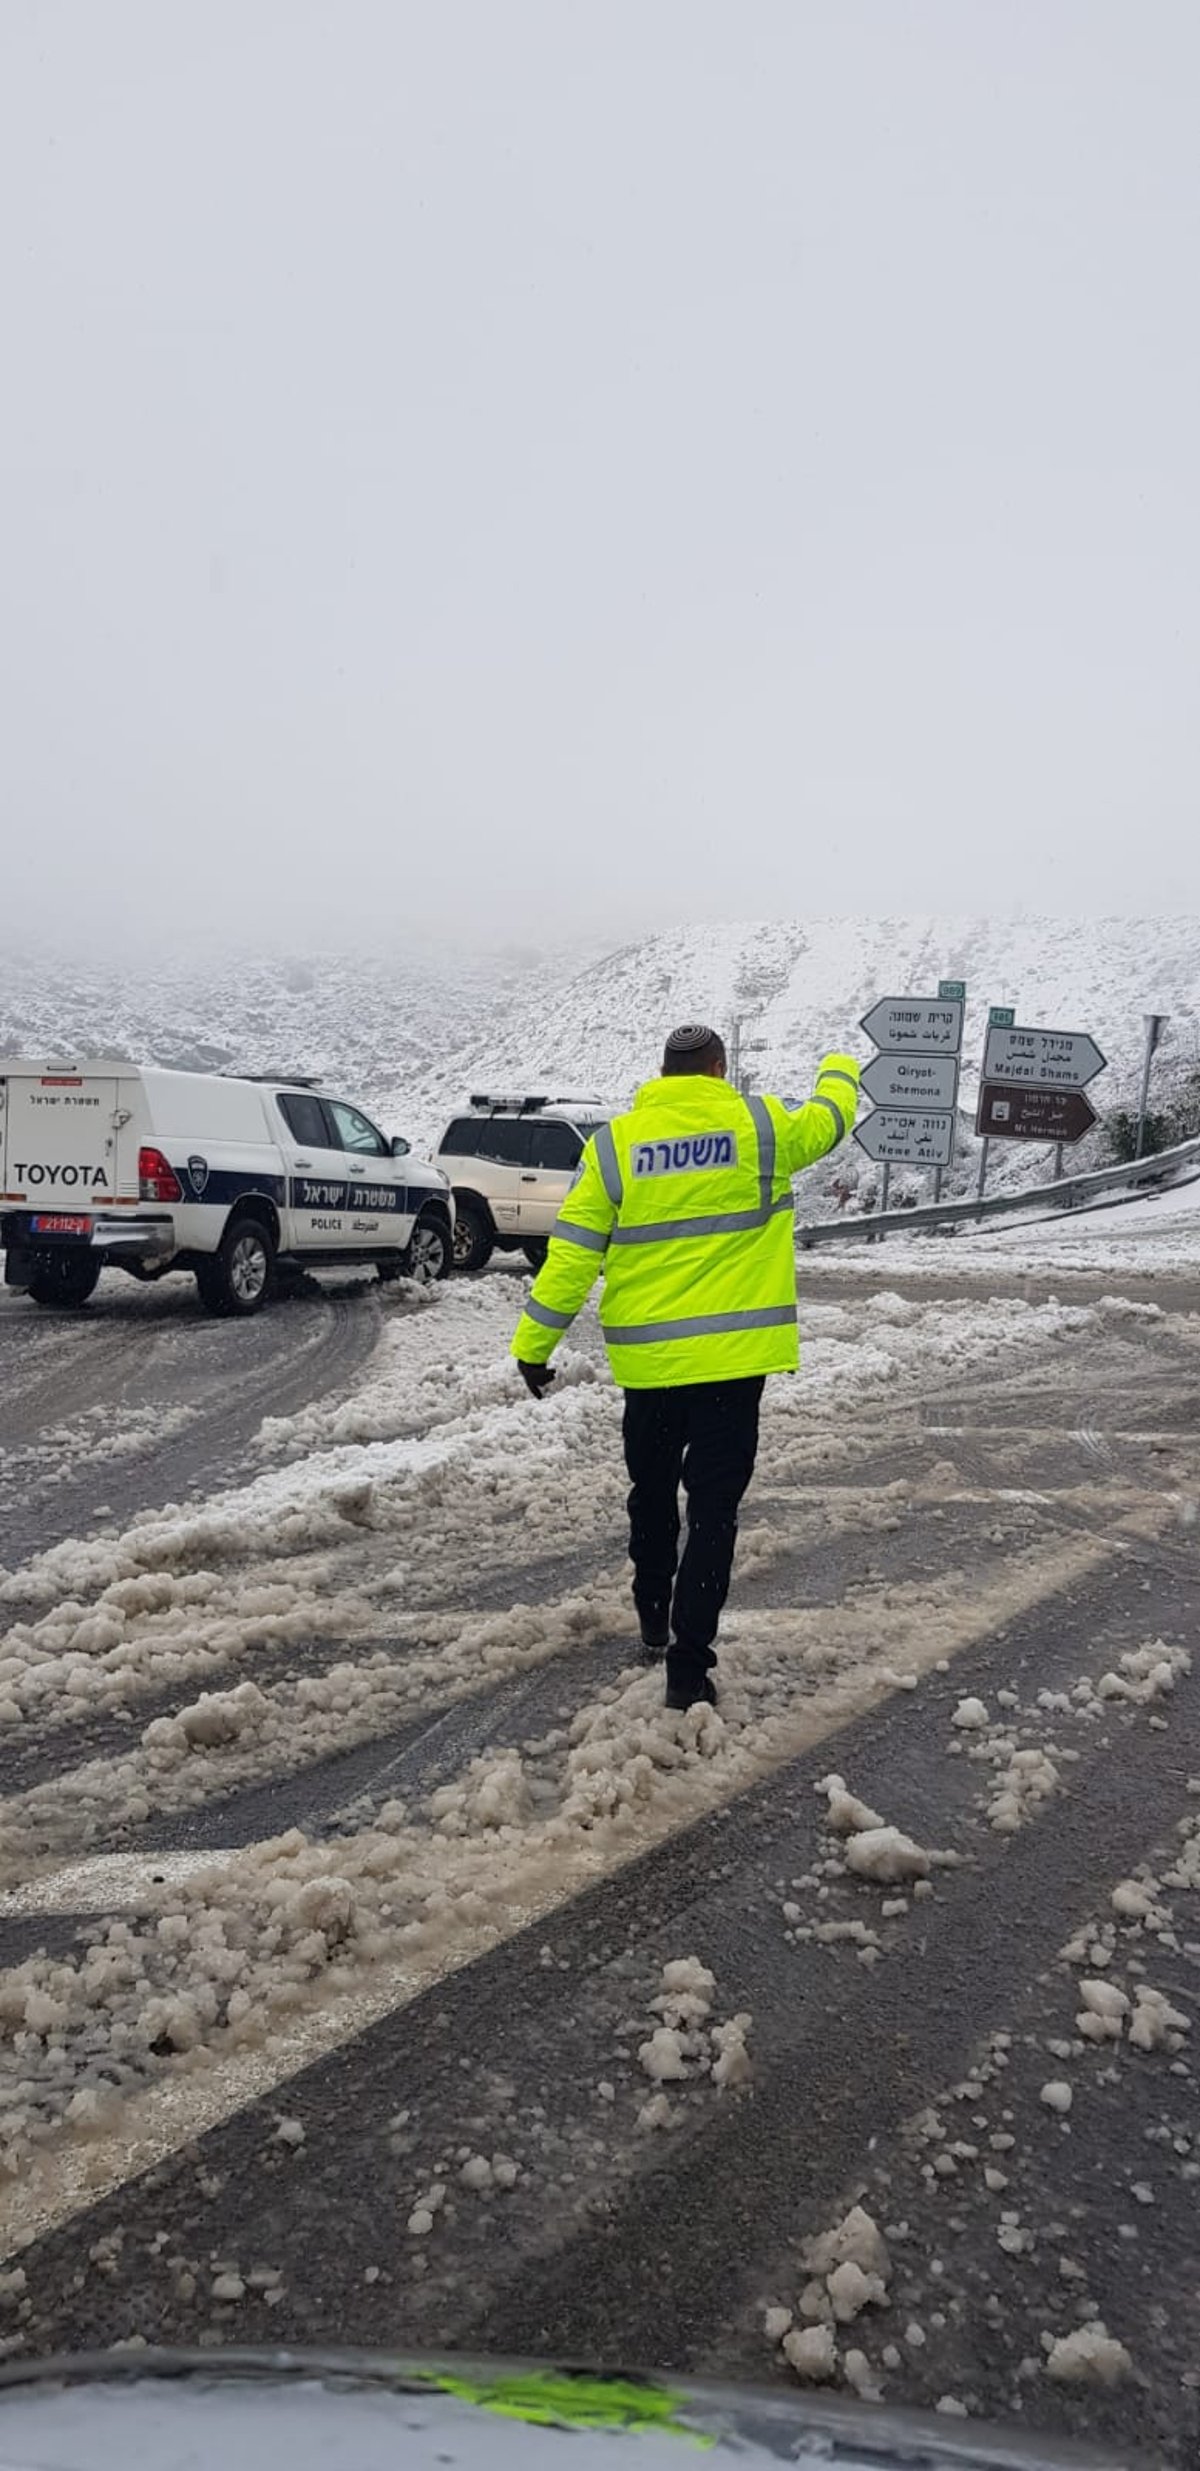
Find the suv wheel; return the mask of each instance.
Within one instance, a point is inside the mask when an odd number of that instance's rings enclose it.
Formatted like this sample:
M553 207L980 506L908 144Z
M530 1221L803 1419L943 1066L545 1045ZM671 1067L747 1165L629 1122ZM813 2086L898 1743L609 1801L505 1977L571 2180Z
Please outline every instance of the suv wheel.
M427 1212L418 1218L403 1259L403 1274L424 1284L432 1284L448 1277L454 1264L453 1248L448 1227L439 1213Z
M101 1265L88 1254L64 1254L43 1264L29 1283L28 1293L39 1306L52 1309L77 1309L89 1299L98 1281Z
M453 1250L453 1267L460 1272L474 1272L482 1270L492 1255L495 1245L494 1233L490 1219L479 1205L465 1200L456 1204L456 1219Z
M227 1227L216 1255L196 1267L196 1277L202 1303L209 1312L244 1318L260 1310L269 1298L274 1286L276 1249L268 1227L254 1219L240 1218Z
M522 1248L530 1265L536 1274L546 1262L548 1248L548 1239L544 1237L530 1237L522 1239Z

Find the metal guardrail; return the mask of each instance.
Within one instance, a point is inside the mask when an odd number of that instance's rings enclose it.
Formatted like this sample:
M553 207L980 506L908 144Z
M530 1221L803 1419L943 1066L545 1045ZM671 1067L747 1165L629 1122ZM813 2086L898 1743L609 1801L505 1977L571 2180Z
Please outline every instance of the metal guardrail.
M818 1222L796 1223L796 1245L802 1250L840 1241L869 1241L892 1233L929 1232L986 1219L1027 1212L1034 1208L1056 1211L1077 1208L1093 1194L1143 1191L1175 1182L1187 1183L1200 1174L1200 1139L1194 1139L1153 1156L1011 1193Z

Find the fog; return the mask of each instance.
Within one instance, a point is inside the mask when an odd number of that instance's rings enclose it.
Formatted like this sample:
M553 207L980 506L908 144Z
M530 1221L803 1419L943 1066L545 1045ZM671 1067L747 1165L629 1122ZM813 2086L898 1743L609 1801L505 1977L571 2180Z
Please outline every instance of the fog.
M378 947L428 930L469 940L637 933L677 919L874 909L1200 910L1196 703L1200 658L1200 322L1197 318L1200 19L1194 0L720 0L444 0L6 1L0 25L0 492L0 946L67 938L113 953L146 936Z

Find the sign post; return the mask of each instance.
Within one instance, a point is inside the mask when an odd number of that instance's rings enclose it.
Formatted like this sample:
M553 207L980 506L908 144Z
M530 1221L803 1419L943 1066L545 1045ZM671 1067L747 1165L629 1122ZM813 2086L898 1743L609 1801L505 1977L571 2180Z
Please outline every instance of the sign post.
M952 979L941 979L938 988L939 998L945 1000L957 1000L965 1006L967 991L966 982ZM952 1116L951 1139L951 1154L945 1171L940 1164L934 1172L933 1196L935 1205L940 1202L943 1185L943 1177L953 1162L954 1136L957 1120L956 1113Z
M991 1140L1014 1139L1054 1145L1056 1178L1061 1175L1063 1146L1079 1140L1099 1119L1085 1093L1086 1087L1105 1067L1106 1059L1089 1033L1017 1025L1010 1007L990 1010L981 1074L975 1128L982 1138L978 1192L983 1196Z
M1011 1027L1015 1021L1015 1008L1003 1006L991 1006L988 1015L989 1036L993 1028ZM981 1200L984 1196L990 1145L986 1134L982 1143L976 1196Z
M1140 1159L1143 1154L1148 1105L1152 1061L1161 1039L1161 1035L1169 1016L1164 1014L1147 1013L1144 1017L1146 1036L1137 1125L1135 1157Z
M862 1086L873 1110L855 1130L855 1142L882 1167L880 1213L887 1212L893 1164L906 1164L934 1170L936 1198L940 1197L941 1177L952 1156L966 990L964 981L942 981L936 999L903 996L880 998L860 1023L879 1051L863 1070Z

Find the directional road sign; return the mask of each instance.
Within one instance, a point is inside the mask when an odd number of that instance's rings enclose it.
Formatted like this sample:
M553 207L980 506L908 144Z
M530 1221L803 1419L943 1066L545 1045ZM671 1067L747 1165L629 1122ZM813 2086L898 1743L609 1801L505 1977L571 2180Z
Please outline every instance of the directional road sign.
M854 1139L873 1160L886 1165L906 1164L924 1167L944 1167L950 1162L955 1118L950 1110L892 1109L875 1109L855 1130Z
M957 1097L958 1066L957 1057L880 1053L873 1057L863 1071L861 1085L864 1093L876 1105L891 1108L954 1108Z
M951 979L939 980L938 993L940 999L951 999L965 1002L967 990L965 981Z
M962 1040L963 1008L962 1001L900 997L880 998L859 1024L877 1047L895 1053L943 1056L959 1054Z
M1004 1138L1066 1144L1079 1140L1098 1120L1096 1112L1082 1090L1030 1086L1019 1083L984 1082L981 1086L975 1130L990 1139Z
M1019 1083L1060 1090L1083 1089L1105 1066L1107 1060L1089 1034L1038 1028L992 1026L987 1032L982 1073L984 1081Z

